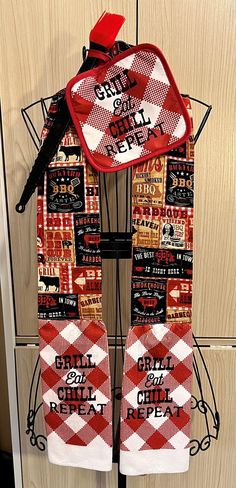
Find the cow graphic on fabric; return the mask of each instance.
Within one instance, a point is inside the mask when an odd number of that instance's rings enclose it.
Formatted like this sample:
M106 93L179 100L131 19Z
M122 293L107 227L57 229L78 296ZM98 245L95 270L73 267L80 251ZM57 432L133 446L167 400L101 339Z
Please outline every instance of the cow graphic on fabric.
M59 291L59 277L44 276L40 276L40 281L44 283L45 287L45 291L49 291L49 287L54 287L55 289L55 291Z
M142 297L138 299L143 307L145 312L146 312L146 309L149 308L155 309L158 303L158 299L156 298L144 298Z
M81 156L81 147L80 145L76 146L63 146L61 145L58 150L57 156L58 158L59 159L63 161L70 161L74 162L75 161L79 161Z

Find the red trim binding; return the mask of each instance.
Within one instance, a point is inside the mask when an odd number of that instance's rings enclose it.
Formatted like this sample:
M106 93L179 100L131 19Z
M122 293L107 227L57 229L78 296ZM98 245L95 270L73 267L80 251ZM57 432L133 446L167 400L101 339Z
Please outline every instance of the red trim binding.
M89 49L88 52L88 57L92 57L103 60L103 61L108 62L111 60L111 56L110 55L98 50L93 49Z
M83 150L88 161L96 170L107 173L116 172L145 161L153 157L164 154L184 143L189 137L191 133L191 122L184 102L180 94L169 66L161 51L155 46L148 43L144 43L135 46L116 56L105 64L81 74L75 76L67 84L65 93L66 99L71 116L80 140ZM185 135L176 142L155 151L150 155L135 159L126 163L120 164L118 166L108 167L100 166L93 158L88 147L79 122L74 111L71 98L71 88L75 83L92 75L97 76L100 72L104 70L104 66L107 69L118 61L125 58L134 53L141 50L154 52L160 59L163 65L171 85L182 110L182 114L186 124L186 128Z

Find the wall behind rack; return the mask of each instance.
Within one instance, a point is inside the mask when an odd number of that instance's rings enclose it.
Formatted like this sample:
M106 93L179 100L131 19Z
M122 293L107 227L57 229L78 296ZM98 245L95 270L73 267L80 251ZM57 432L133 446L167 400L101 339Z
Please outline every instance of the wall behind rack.
M40 453L30 446L25 431L28 391L37 353L37 274L36 251L36 200L32 198L24 214L20 215L15 212L15 207L36 153L35 149L28 135L20 113L21 108L42 97L46 97L56 92L76 73L81 63L81 48L88 41L89 30L104 10L125 14L126 20L119 37L132 44L147 42L155 44L162 50L170 65L180 91L213 105L212 114L196 146L195 198L193 328L195 335L201 338L200 343L208 346L206 354L209 368L215 380L216 392L222 414L222 437L207 453L203 453L192 459L189 474L176 476L129 478L126 486L151 488L164 481L167 488L178 487L233 487L233 459L235 455L236 423L230 421L235 400L235 383L227 371L235 371L236 328L235 323L235 204L235 173L233 136L234 58L235 39L232 20L235 15L235 2L231 0L103 0L20 0L1 1L1 35L2 54L1 97L3 128L4 162L10 246L12 262L13 294L15 313L15 333L11 343L15 351L20 429L21 456L24 488L48 488L54 484L59 488L117 486L116 466L111 474L98 474L84 470L64 469L49 465L45 453ZM111 344L115 328L115 263L107 261L104 266L103 309ZM122 262L122 312L125 333L129 324L129 289L130 261ZM35 108L31 114L37 129L42 125L41 112ZM199 123L205 110L194 103L195 125ZM111 176L108 180L110 199L114 199L114 182ZM197 432L201 430L200 422L196 418L193 428ZM221 458L221 474L215 467ZM120 214L124 219L124 210L121 205ZM122 187L122 175L118 176Z

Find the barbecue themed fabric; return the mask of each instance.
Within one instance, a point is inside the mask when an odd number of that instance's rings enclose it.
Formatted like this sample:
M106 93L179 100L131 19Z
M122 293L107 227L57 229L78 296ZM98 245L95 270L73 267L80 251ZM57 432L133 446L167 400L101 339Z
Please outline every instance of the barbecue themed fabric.
M152 159L133 168L132 206L134 231L133 238L133 257L131 291L131 325L128 332L124 362L124 372L122 390L120 468L122 474L135 475L157 473L175 473L187 471L189 464L190 419L191 414L192 348L191 314L192 284L193 212L193 177L194 167L193 134L185 144L160 157ZM190 100L185 97L184 101L191 117Z
M192 246L193 218L193 138L191 134L187 141L167 154L139 163L133 167L132 209L133 215L133 257L131 291L132 300L131 323L127 336L122 391L120 454L120 469L124 474L133 475L152 473L182 472L188 469L189 452L192 349L191 338ZM107 332L102 319L102 273L100 249L100 227L98 173L86 160L75 127L71 124L61 142L55 155L38 187L37 208L38 298L41 376L44 414L47 435L49 461L57 464L106 471L112 469L112 423L111 388ZM42 134L42 141L46 138L55 116L60 99L64 94L63 90L53 98ZM185 97L183 101L190 115L191 109L189 100Z
M100 227L97 173L86 162L73 126L70 126L64 136L53 160L50 164L38 189L37 208L38 285L38 306L41 374L45 423L47 434L49 461L60 465L80 467L102 471L110 471L112 466L112 419L110 373L107 334L102 318L101 303L101 260L99 247L100 235ZM53 121L62 92L53 99L42 135L43 142Z
M69 109L87 159L96 169L106 172L116 171L147 160L164 153L184 143L190 135L191 126L187 111L166 60L158 48L150 44L142 44L130 48L99 67L76 76L68 84L66 90L66 96Z

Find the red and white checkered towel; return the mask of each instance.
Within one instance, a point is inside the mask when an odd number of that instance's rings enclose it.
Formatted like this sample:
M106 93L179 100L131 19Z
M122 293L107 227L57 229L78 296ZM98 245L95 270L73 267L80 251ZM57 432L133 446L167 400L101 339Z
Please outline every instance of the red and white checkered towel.
M136 475L156 473L174 473L187 471L189 463L189 454L191 399L192 357L192 338L191 325L187 323L141 325L134 326L129 329L126 346L122 392L120 466L121 473L128 475Z
M41 374L43 395L44 414L47 432L48 448L48 454L50 462L62 465L73 466L104 471L112 470L112 432L111 423L112 417L110 375L107 335L103 321L80 320L39 320Z

